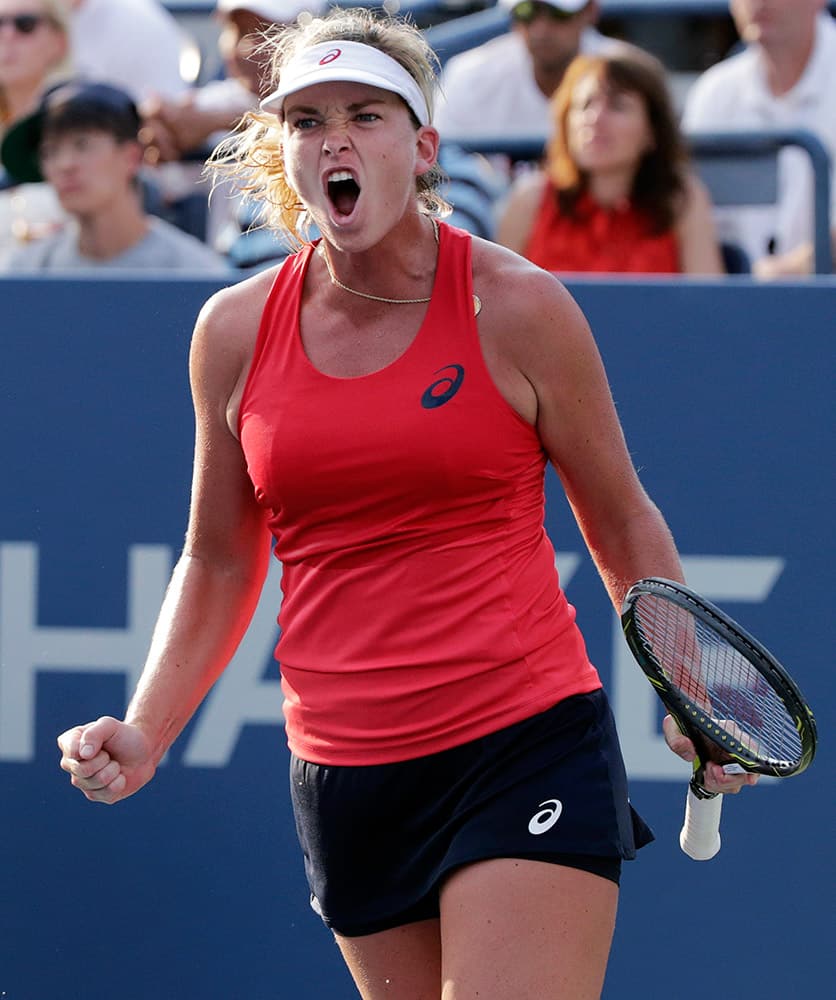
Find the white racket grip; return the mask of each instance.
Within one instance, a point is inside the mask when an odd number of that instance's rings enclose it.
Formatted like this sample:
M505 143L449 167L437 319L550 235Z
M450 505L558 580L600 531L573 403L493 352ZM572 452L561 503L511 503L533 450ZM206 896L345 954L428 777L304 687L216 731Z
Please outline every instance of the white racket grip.
M680 845L684 853L695 860L704 861L712 858L720 851L721 841L719 831L723 795L719 794L709 799L699 799L689 785L687 794L684 823L680 835Z

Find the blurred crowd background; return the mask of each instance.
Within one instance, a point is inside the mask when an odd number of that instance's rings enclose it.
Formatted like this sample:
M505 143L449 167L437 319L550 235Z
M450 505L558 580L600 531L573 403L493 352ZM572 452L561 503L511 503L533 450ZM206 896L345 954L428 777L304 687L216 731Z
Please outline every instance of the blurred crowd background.
M385 0L385 11L409 17L426 32L441 61L437 113L451 222L481 237L501 242L556 273L752 274L761 279L832 272L834 222L832 165L836 150L836 2L817 0ZM255 41L270 26L317 16L336 4L315 0L0 0L0 273L57 272L89 267L244 274L279 262L288 250L228 184L213 191L202 170L207 156L264 94L267 70Z

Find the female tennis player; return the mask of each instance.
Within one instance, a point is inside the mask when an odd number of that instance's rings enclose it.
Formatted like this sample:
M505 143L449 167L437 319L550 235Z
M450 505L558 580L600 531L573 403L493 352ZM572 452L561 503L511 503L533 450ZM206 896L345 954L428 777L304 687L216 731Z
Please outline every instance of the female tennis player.
M283 570L279 644L294 811L314 908L334 934L364 1000L519 1000L600 996L614 923L621 863L652 837L628 803L625 775L610 709L555 571L553 548L543 527L545 464L554 463L615 607L633 580L651 575L682 579L672 535L632 469L598 353L583 315L558 280L514 254L437 221L442 204L433 192L439 137L432 123L433 58L418 30L353 8L275 34L275 91L217 159L220 168L242 174L276 226L293 238L309 220L322 236L279 264L211 297L196 323L190 362L197 426L192 502L186 542L163 605L146 666L123 722L107 716L61 735L62 766L89 800L113 803L140 789L230 659L249 623L267 571L271 533ZM733 792L747 779L709 771L710 787Z

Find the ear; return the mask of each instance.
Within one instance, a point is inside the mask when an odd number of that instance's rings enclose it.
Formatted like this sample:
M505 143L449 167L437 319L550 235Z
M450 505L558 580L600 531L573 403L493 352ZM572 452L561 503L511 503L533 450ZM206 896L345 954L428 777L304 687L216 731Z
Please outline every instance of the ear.
M421 126L416 133L416 150L415 177L419 176L427 172L437 163L440 145L440 138L438 130L433 126Z
M139 141L128 140L120 144L120 147L124 161L130 173L131 179L135 179L144 162L144 149L142 145Z

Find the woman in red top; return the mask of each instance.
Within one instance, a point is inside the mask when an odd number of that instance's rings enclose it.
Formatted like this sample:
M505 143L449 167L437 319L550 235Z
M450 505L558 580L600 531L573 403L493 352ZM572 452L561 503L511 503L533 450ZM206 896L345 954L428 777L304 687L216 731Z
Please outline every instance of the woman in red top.
M724 271L713 227L708 195L699 180L690 173L666 86L663 67L648 53L626 46L616 54L576 57L552 100L554 136L549 143L543 170L523 177L511 191L498 224L496 240L547 270L560 272L720 274Z
M279 646L291 757L291 795L314 907L334 934L364 1000L532 1000L545 996L590 1000L600 995L615 918L620 867L650 836L629 805L624 769L607 701L557 576L543 521L545 464L554 463L615 607L637 577L682 577L671 533L633 471L594 340L577 305L554 277L507 250L436 221L441 206L433 188L440 136L432 123L433 59L419 30L353 7L276 34L276 88L221 157L262 198L271 222L292 236L309 217L322 235L282 263L213 295L198 319L190 356L197 436L191 509L185 546L165 598L146 665L123 722L106 716L60 735L61 765L88 799L113 803L141 789L230 658L247 627L266 575L271 533L283 567ZM708 765L708 788L732 793L751 780ZM674 752L692 759L693 747L666 725Z

